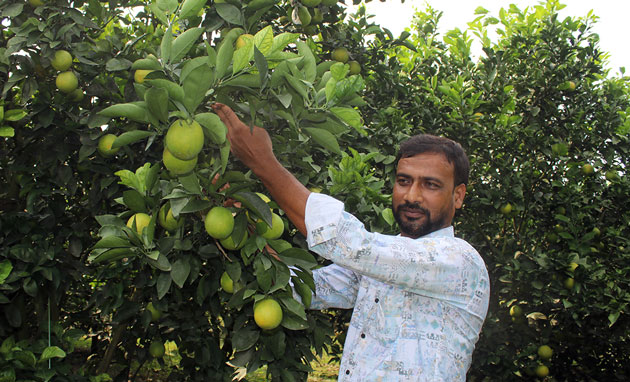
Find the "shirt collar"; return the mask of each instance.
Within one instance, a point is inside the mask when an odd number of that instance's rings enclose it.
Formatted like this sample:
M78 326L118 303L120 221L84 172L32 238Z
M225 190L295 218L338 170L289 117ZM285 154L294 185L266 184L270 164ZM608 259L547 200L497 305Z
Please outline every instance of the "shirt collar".
M451 237L454 237L454 230L453 226L450 226L437 230L425 235L415 239L414 240L429 238ZM402 234L398 234L399 237Z
M429 238L448 237L454 237L454 230L453 226L449 226L432 232L419 238Z

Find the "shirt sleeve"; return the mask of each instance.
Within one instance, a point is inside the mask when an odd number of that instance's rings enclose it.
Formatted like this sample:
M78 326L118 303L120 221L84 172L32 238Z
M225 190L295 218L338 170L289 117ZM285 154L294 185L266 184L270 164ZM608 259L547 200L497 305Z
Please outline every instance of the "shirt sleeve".
M489 288L486 267L475 249L463 240L452 237L431 237L415 239L368 232L360 221L343 210L343 203L325 195L312 193L307 202L306 215L307 241L310 249L338 265L360 275L364 275L389 284L393 284L424 296L445 299L465 309L470 309L471 303L479 291Z
M350 270L339 266L334 263L325 267L317 269L313 271L313 276L316 288L316 292L312 300L310 308L318 310L329 308L333 308L350 309L354 307L359 287L359 276Z

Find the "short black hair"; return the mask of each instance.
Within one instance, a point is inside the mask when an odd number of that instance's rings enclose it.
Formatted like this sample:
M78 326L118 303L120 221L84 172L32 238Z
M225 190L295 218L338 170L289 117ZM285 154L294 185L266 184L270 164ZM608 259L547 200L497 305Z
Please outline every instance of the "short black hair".
M426 152L443 154L446 158L454 167L454 185L457 186L460 184L468 185L470 164L467 156L462 146L458 143L448 138L436 136L428 134L418 134L401 143L397 157L396 164L401 159L411 157Z

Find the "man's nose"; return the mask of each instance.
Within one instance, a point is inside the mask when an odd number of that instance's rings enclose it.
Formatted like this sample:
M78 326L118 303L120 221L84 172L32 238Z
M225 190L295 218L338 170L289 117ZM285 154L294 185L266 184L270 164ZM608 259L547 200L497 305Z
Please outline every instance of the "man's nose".
M410 187L409 188L407 193L405 196L406 202L412 203L416 203L421 204L423 201L422 190L419 184L415 183Z

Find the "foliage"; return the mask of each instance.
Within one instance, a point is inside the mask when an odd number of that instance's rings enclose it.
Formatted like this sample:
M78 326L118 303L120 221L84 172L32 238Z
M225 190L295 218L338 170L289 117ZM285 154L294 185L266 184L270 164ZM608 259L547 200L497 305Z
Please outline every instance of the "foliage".
M471 381L529 379L538 364L547 365L554 380L621 380L628 376L628 251L628 141L630 104L627 78L612 78L601 68L606 56L597 48L597 36L590 31L596 17L558 19L559 2L551 0L523 11L512 5L494 17L480 7L468 28L437 35L440 13L430 7L416 15L413 27L398 37L372 23L364 9L345 17L341 4L321 5L322 23L302 26L297 2L263 0L215 2L201 0L138 2L33 1L29 3L0 2L4 28L0 40L0 122L0 227L0 380L104 381L133 379L144 364L166 361L149 355L150 343L171 343L182 357L167 378L171 380L226 380L264 369L271 380L305 380L315 355L328 348L333 359L340 357L349 311L307 311L298 298L312 287L311 270L324 262L305 250L305 243L273 201L267 203L255 193L265 191L230 155L224 128L209 108L214 100L229 104L247 121L269 129L278 158L306 185L339 197L372 230L394 234L389 194L398 142L418 132L446 135L462 143L470 155L472 170L465 207L458 215L455 229L484 256L493 282L490 310L468 376ZM173 176L161 163L167 131L175 120L200 123L206 138L192 173ZM242 249L234 250L207 235L203 222L209 208L222 205L235 214L234 237L248 237ZM81 92L68 95L57 90L51 61L59 48L71 53ZM253 322L253 303L270 295L282 304L282 327L261 331ZM256 218L270 221L272 211L282 215L288 228L280 240L267 240L255 231ZM343 45L361 66L361 75L350 75L349 66L330 61L330 52ZM165 205L183 222L167 229L160 225L159 211ZM147 228L139 233L127 219L137 212L152 216ZM111 152L98 152L98 140L107 133L116 135ZM235 284L233 295L221 288L219 279L225 270ZM536 351L543 343L553 349L551 360L541 360ZM480 59L471 57L475 43L484 47ZM255 36L236 49L239 35ZM489 39L489 27L498 29L498 41ZM145 70L146 78L133 79L137 70ZM500 209L508 203L514 208L506 214Z

